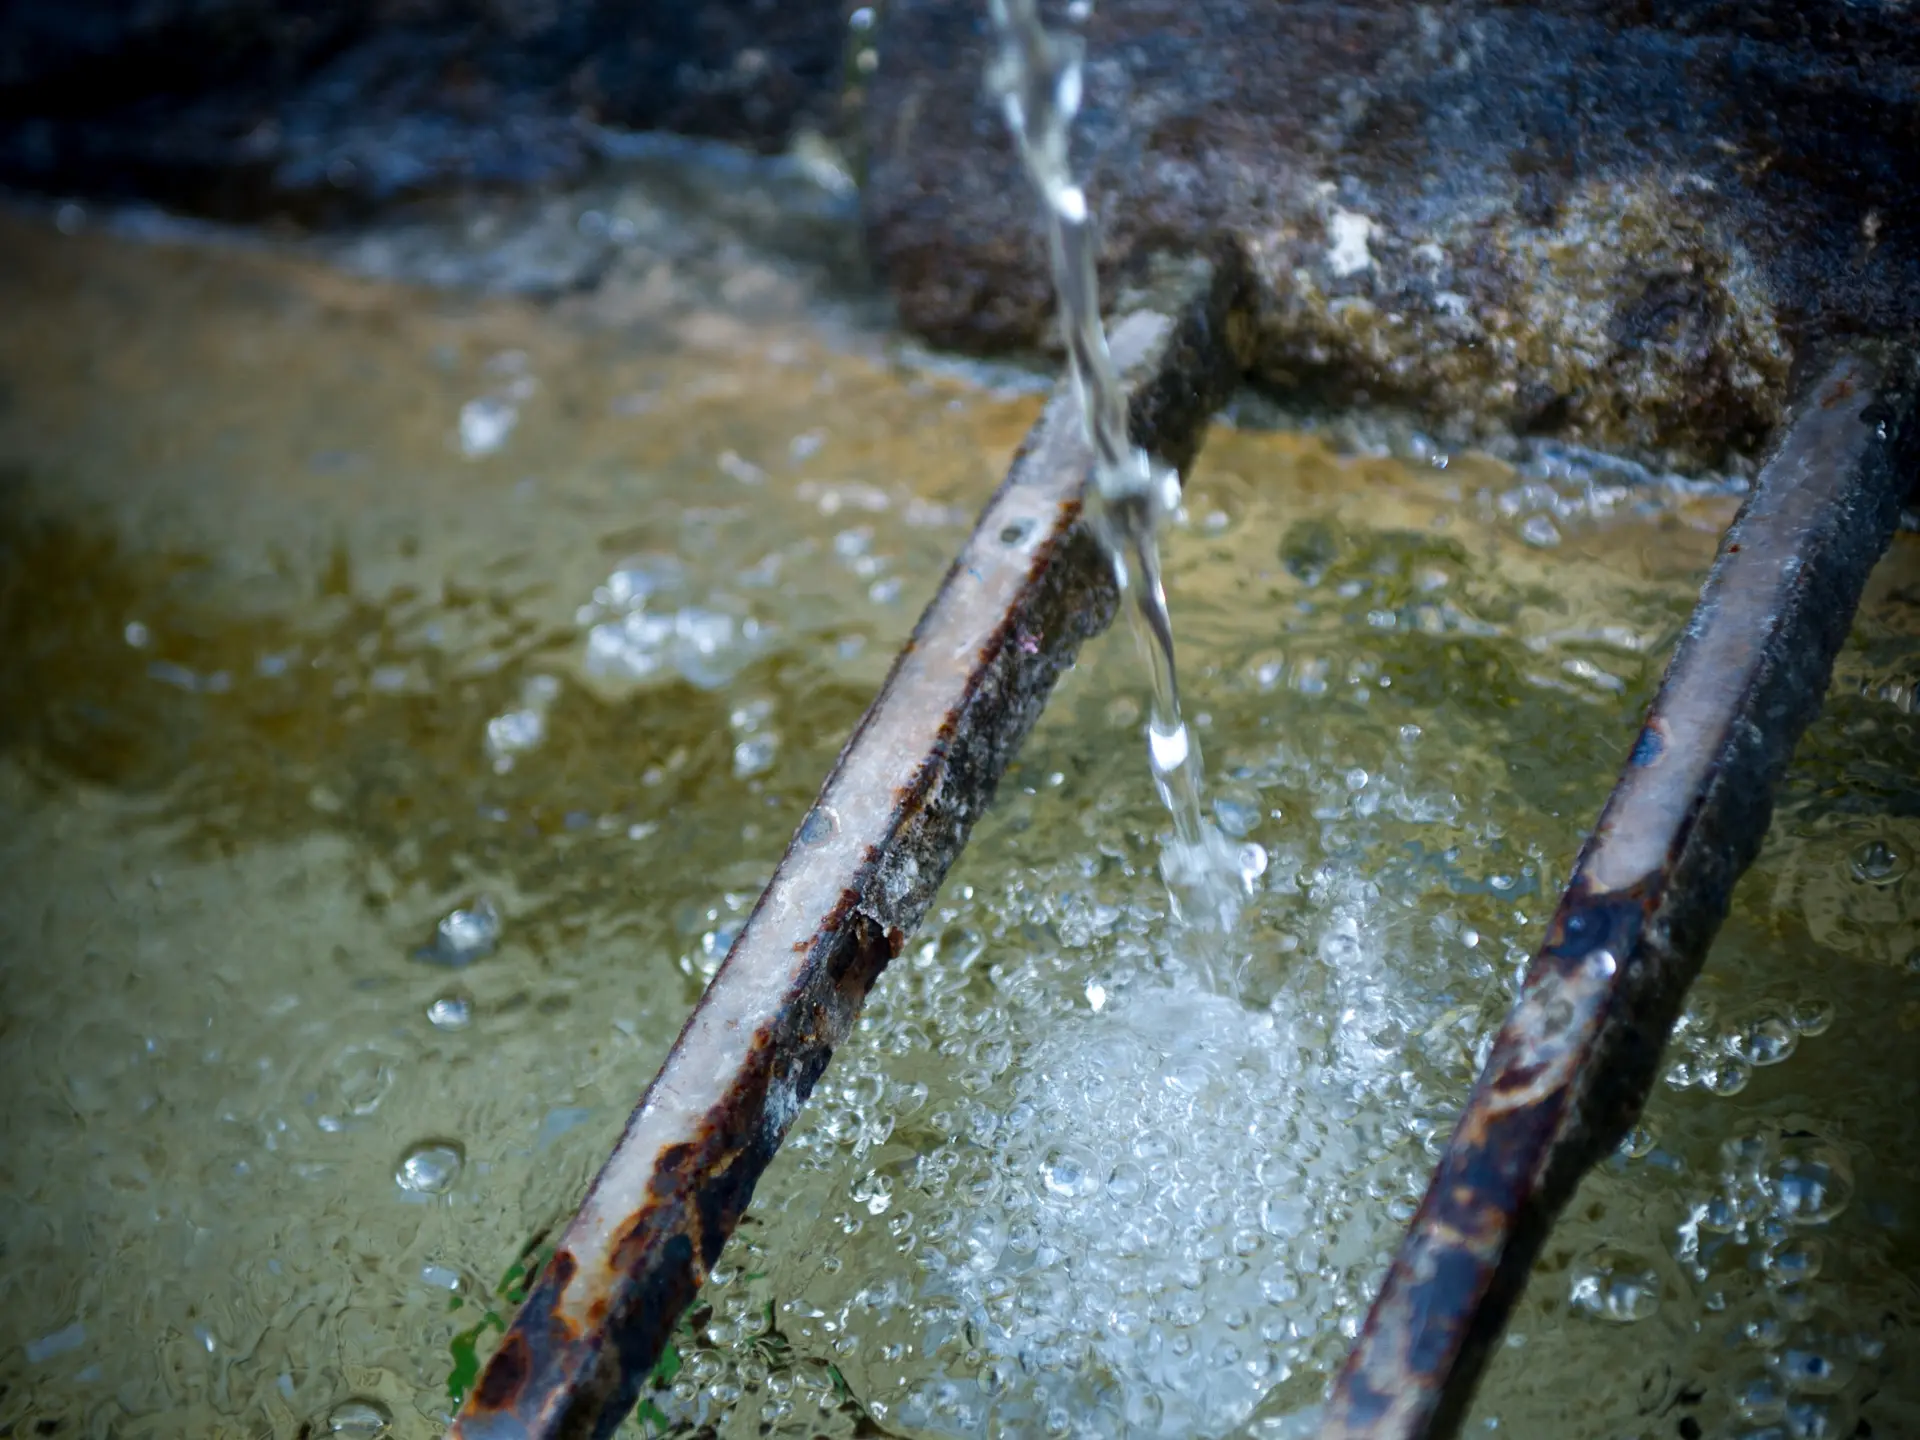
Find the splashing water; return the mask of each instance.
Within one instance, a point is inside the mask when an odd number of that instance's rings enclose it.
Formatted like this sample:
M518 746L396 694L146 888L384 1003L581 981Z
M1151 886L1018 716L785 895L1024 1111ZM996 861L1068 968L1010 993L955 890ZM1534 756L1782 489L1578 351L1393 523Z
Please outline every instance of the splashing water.
M1051 32L1042 24L1034 0L988 0L1002 47L989 75L1043 209L1070 368L1094 458L1094 530L1109 558L1152 684L1147 743L1155 785L1174 822L1173 841L1162 849L1162 872L1178 917L1198 929L1232 931L1238 920L1241 902L1267 863L1258 845L1235 847L1206 819L1201 751L1181 713L1172 630L1161 573L1158 532L1180 502L1179 476L1129 440L1125 397L1109 351L1099 308L1092 218L1085 191L1072 178L1068 138L1083 93L1079 37Z

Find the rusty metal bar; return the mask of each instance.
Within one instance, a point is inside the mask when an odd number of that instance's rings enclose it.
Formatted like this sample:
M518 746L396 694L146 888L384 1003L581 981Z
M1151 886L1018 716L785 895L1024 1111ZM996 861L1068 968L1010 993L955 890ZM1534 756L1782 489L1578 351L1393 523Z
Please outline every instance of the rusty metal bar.
M1572 878L1353 1350L1335 1381L1320 1440L1427 1440L1453 1434L1553 1220L1585 1172L1618 1144L1648 1096L1663 1046L1741 875L1767 832L1774 788L1803 730L1818 711L1869 571L1890 542L1903 500L1919 471L1911 363L1851 355L1830 366L1806 395L1730 530L1620 779L1575 865Z
M778 869L448 1433L463 1440L606 1436L618 1425L749 1202L758 1180L854 1019L870 987L916 926L1053 686L1084 640L1110 624L1117 603L1110 570L1078 522L1091 462L1077 400L1066 386L1047 407L798 829ZM1207 420L1237 381L1241 274L1225 254L1162 286L1172 301L1137 310L1114 330L1115 358L1134 380L1129 419L1135 440L1183 469L1196 453Z

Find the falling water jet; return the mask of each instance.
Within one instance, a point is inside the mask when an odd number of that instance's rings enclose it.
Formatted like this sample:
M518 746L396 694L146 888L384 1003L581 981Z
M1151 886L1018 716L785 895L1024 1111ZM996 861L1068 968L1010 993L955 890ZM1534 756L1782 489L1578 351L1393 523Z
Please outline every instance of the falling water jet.
M988 0L1001 49L989 75L1030 179L1041 199L1070 370L1094 460L1092 526L1112 566L1152 686L1147 743L1155 787L1173 820L1173 841L1162 848L1161 868L1176 915L1194 929L1225 933L1236 926L1242 900L1266 863L1258 845L1235 846L1205 817L1203 768L1198 741L1184 721L1180 705L1173 635L1161 572L1158 533L1180 502L1179 477L1130 441L1125 398L1111 358L1099 307L1093 224L1086 193L1072 178L1069 156L1070 131L1083 94L1080 37L1047 31L1032 0Z

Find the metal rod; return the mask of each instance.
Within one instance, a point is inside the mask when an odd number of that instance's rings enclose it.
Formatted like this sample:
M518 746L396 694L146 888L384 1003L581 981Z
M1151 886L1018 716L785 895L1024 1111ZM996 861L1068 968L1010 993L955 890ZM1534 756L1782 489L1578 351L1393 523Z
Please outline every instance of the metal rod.
M752 1197L754 1188L880 973L914 929L1056 681L1084 641L1110 624L1117 606L1111 570L1078 521L1092 461L1076 398L1064 386L1043 413L797 831L776 872L448 1433L459 1440L606 1436L619 1424ZM1237 381L1241 270L1226 254L1171 283L1172 303L1137 311L1115 329L1115 356L1135 378L1130 408L1133 438L1179 467L1191 463L1207 421Z
M1830 366L1804 398L1729 532L1619 781L1581 853L1559 907L1329 1400L1320 1440L1427 1440L1454 1434L1553 1219L1589 1168L1615 1148L1644 1105L1667 1037L1742 874L1756 854L1770 822L1773 789L1823 698L1869 571L1888 545L1917 469L1911 364L1849 356Z

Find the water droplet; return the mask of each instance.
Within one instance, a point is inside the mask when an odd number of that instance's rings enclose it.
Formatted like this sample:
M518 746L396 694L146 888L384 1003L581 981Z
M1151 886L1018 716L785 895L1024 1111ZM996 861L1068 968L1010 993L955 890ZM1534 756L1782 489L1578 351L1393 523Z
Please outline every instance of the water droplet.
M328 1414L326 1424L330 1433L354 1440L381 1440L390 1433L391 1414L385 1406L376 1401L362 1398L353 1398L336 1405Z
M437 1195L446 1192L456 1180L464 1164L464 1151L456 1142L436 1140L424 1142L413 1147L404 1154L395 1170L395 1180L403 1191L424 1195Z
M1249 889L1267 870L1269 862L1268 853L1264 847L1254 842L1247 842L1237 849L1239 873L1243 886Z
M1863 843L1853 851L1851 858L1851 871L1857 881L1877 886L1890 886L1902 879L1911 867L1910 859L1883 838L1874 838Z
M1571 1306L1594 1317L1618 1323L1630 1323L1644 1319L1656 1312L1662 1297L1661 1278L1650 1262L1632 1252L1604 1247L1593 1252L1573 1270L1570 1287Z
M466 1028L471 1022L473 1014L473 1000L466 992L457 990L448 992L436 998L428 1007L427 1014L430 1023L440 1030L455 1031Z
M797 839L802 845L813 846L823 844L835 834L838 828L838 814L829 806L820 805L808 813L798 830Z

